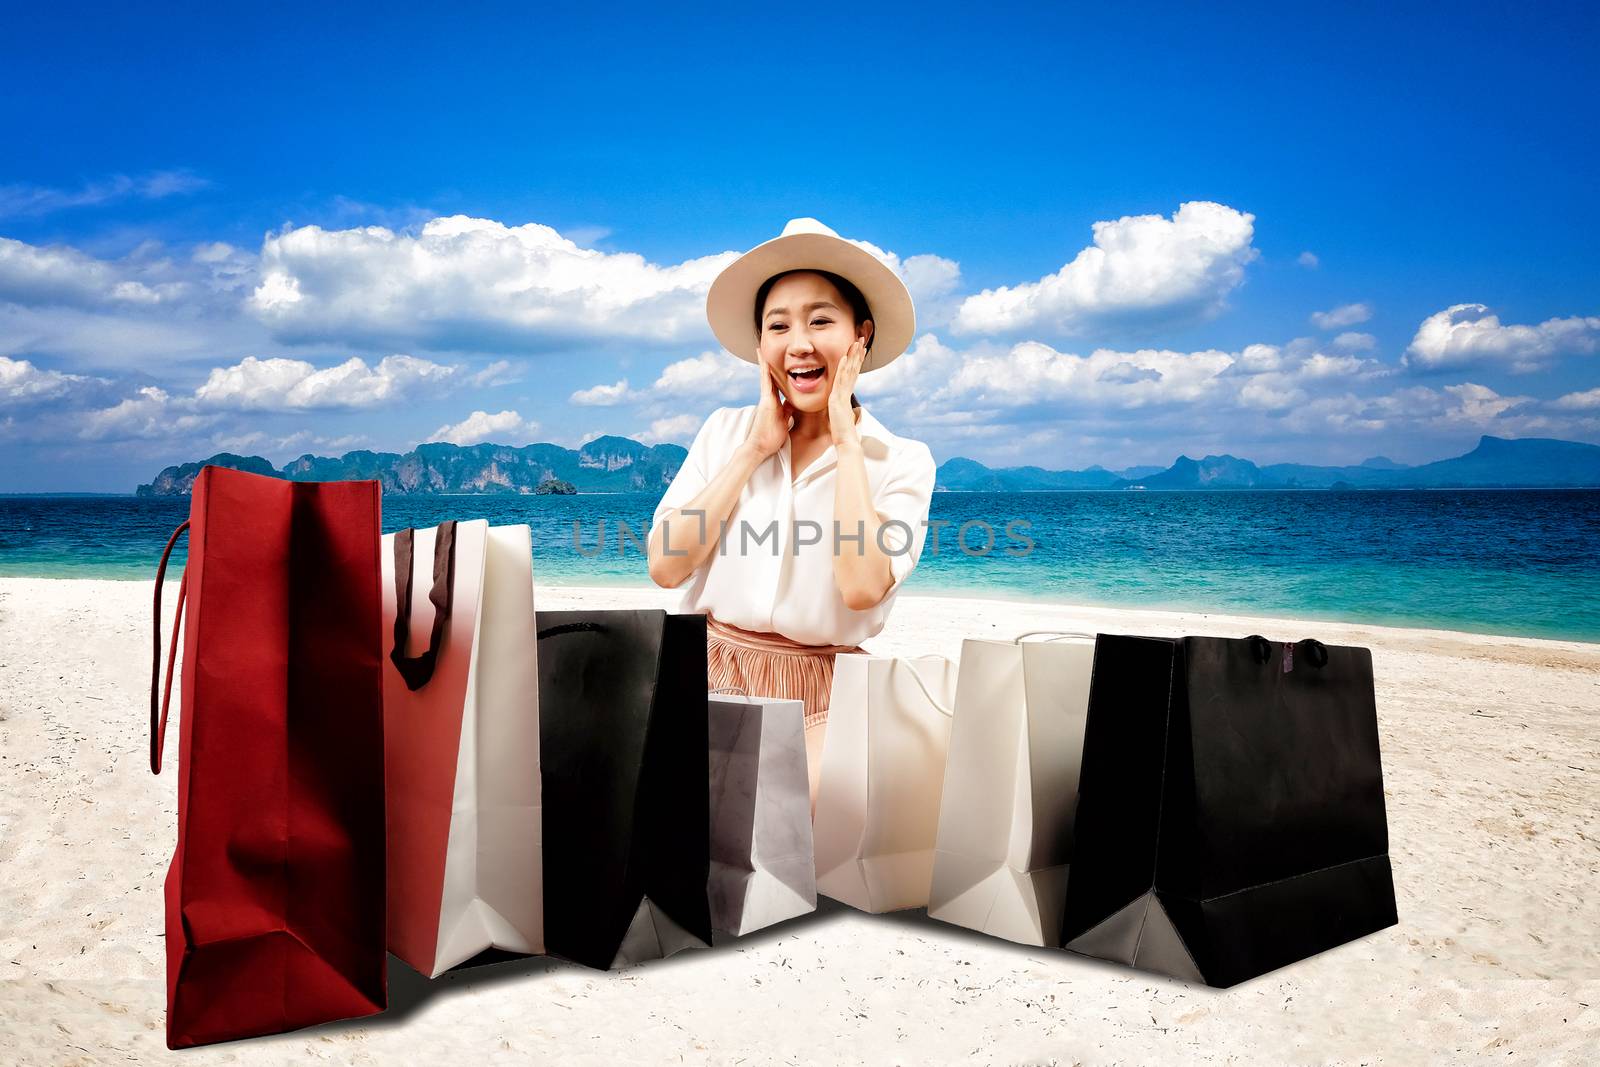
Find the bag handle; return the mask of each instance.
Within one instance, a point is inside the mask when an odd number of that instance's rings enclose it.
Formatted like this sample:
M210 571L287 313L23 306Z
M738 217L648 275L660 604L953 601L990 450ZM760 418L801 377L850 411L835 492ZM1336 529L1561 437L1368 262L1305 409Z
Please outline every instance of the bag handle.
M391 660L410 690L415 691L427 684L434 672L446 624L452 611L456 521L446 520L437 526L433 558L433 580L429 598L435 609L428 649L411 658L406 655L411 617L414 556L414 527L397 531L394 537L394 560L396 607Z
M549 637L578 632L602 632L607 628L602 624L591 622L576 622L549 627L538 631L536 640L542 640Z
M185 520L174 531L167 542L160 559L156 576L153 601L154 611L150 727L150 766L153 774L159 775L163 753L173 670L186 599L187 577L187 564L181 578L169 651L165 686L161 686L161 603L165 575L170 556L178 538L190 528L190 520ZM162 692L158 701L158 688Z
M933 696L930 688L921 674L910 659L900 659L895 661L906 668L931 704L940 712L948 717L953 717L953 709L947 706ZM953 665L955 663L948 657L939 656L935 657Z
M1091 641L1096 640L1096 635L1077 631L1051 630L1044 629L1040 630L1033 630L1022 633L1012 639L1013 643L1020 644L1028 637L1048 634L1055 635L1048 639L1052 641L1067 638L1082 639Z
M1319 669L1326 666L1329 658L1326 646L1319 639L1307 638L1297 643L1285 643L1283 666L1285 673L1293 668L1293 650L1297 648L1301 650L1305 658L1315 668ZM1260 635L1251 635L1246 639L1250 644L1253 656L1258 663L1265 664L1272 659L1272 647L1270 642Z
M750 695L744 687L738 686L725 686L709 690L709 695L728 694L735 694L748 697Z

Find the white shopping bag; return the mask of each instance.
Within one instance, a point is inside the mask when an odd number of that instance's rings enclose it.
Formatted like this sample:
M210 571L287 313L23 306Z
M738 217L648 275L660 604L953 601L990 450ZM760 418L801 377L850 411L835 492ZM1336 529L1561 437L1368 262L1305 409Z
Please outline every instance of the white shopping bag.
M1061 633L1049 641L1024 641L1026 637L1055 631L1036 631L1008 641L970 639L963 642L929 902L929 916L1026 945L1057 946L1066 895L1094 646L1093 636Z
M805 743L803 733L804 705L799 701L713 691L708 698L708 720L711 830L708 893L713 929L740 936L816 909L816 885Z
M384 537L382 554L385 625L384 705L387 826L387 921L389 950L420 972L433 977L489 948L536 955L544 951L537 661L530 531L527 525L498 527L478 519ZM410 584L396 562L405 563L407 540L411 545ZM405 645L395 657L397 615Z
M862 910L875 913L926 906L957 673L955 663L937 656L902 659L840 653L836 658L822 757L814 830L818 892Z

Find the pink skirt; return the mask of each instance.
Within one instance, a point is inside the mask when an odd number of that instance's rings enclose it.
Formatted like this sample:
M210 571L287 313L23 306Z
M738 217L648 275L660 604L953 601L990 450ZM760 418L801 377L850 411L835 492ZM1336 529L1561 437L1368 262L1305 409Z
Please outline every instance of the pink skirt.
M826 722L835 658L838 653L865 653L861 646L803 645L777 634L754 632L724 624L707 615L707 662L710 689L737 687L749 695L802 700L805 711L804 723L807 730Z

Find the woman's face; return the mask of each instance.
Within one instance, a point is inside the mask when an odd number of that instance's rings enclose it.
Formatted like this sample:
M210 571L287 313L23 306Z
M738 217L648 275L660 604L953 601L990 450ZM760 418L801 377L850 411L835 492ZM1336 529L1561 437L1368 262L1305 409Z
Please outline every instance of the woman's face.
M874 325L869 321L856 325L849 305L835 286L820 274L801 272L781 278L769 291L763 313L758 349L761 363L776 372L790 403L798 410L815 413L826 409L837 366L856 338L869 339Z

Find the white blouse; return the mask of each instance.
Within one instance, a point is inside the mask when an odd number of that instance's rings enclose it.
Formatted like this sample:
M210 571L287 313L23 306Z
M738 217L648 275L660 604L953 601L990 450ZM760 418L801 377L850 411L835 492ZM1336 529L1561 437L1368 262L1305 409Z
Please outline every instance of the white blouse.
M900 585L916 566L924 543L937 468L926 444L894 435L861 406L857 426L874 507L885 523L880 545L889 558L894 585L880 603L861 612L847 608L835 583L833 531L837 454L832 444L797 478L792 478L790 442L758 466L744 487L712 555L685 580L679 612L708 613L720 622L751 631L776 633L805 645L858 645L882 630ZM754 405L714 410L699 431L682 466L655 510L652 528L672 509L684 507L725 467L748 436L758 409ZM700 520L690 514L667 529L667 547L675 549L697 542ZM840 529L839 552L858 552L854 529Z

